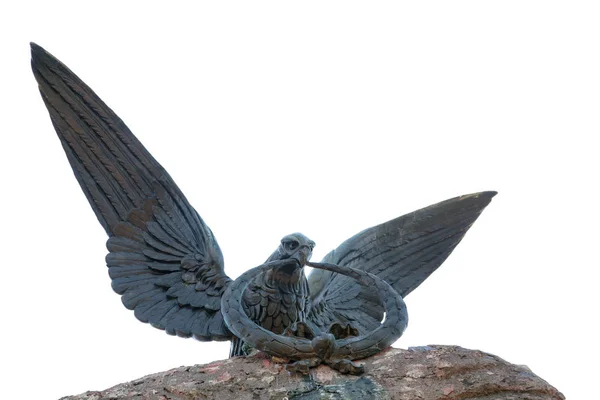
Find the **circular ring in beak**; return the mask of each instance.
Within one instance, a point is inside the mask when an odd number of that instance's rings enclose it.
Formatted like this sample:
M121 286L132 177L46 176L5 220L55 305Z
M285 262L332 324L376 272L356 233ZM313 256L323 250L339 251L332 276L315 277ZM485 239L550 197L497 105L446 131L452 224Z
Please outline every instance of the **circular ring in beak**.
M251 346L272 356L294 360L316 360L317 364L323 362L333 365L344 360L353 360L365 358L376 354L393 344L403 333L407 325L408 317L405 304L401 296L386 282L373 274L353 268L323 263L307 263L308 266L339 273L353 278L361 284L377 291L384 308L386 317L380 326L364 335L340 340L335 340L332 335L325 332L316 332L317 337L312 340L300 337L278 335L259 326L248 317L243 308L242 301L242 295L250 282L257 276L267 269L277 266L286 260L280 260L261 265L246 272L229 285L221 300L221 311L227 326L233 334ZM327 355L323 354L322 348L328 348ZM323 341L329 341L328 345L324 346Z

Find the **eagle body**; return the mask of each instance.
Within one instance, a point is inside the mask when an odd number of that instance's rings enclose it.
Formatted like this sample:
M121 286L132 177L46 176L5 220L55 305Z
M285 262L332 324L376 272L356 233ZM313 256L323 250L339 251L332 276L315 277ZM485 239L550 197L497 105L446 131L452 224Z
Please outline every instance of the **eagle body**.
M314 242L301 233L294 233L284 237L276 251L267 259L266 263L277 261L289 261L282 266L269 269L252 280L242 295L244 310L250 319L258 325L277 334L282 334L288 328L292 328L295 323L307 321L310 304L310 292L307 278L304 272L304 265L309 259L315 244ZM244 355L241 341L234 339L229 356Z

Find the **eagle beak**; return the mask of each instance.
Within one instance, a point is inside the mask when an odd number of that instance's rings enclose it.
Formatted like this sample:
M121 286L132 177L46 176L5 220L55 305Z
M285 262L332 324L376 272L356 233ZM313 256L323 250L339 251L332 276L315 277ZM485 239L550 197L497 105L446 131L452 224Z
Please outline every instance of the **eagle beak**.
M299 264L299 267L303 267L310 258L312 254L312 250L309 246L303 245L289 258L295 259Z

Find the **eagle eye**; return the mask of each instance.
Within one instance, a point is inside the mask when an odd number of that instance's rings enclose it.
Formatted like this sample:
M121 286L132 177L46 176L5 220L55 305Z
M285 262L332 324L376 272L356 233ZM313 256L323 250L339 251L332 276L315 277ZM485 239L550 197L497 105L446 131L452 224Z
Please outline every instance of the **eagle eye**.
M299 246L299 242L295 240L290 240L292 241L288 241L284 244L287 250L294 250L298 248Z

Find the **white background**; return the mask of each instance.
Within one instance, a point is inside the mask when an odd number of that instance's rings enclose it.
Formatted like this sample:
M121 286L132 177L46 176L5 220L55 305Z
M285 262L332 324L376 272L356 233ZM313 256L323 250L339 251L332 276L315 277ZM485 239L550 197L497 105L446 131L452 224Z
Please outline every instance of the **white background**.
M513 363L525 364L572 399L587 399L597 392L598 356L598 145L600 93L599 12L596 2L519 1L391 2L214 2L210 4L135 2L23 2L0 9L0 133L2 254L1 329L2 398L52 398L104 388L154 372L226 358L229 344L176 339L137 321L111 289L104 261L106 237L84 198L55 135L29 67L29 40L42 45L83 78L123 119L174 178L214 232L225 254L226 271L233 277L265 260L285 234L299 230L317 242L314 261L359 230L448 198L485 189L500 192L445 264L407 299L411 324L396 346L453 344L494 353Z

